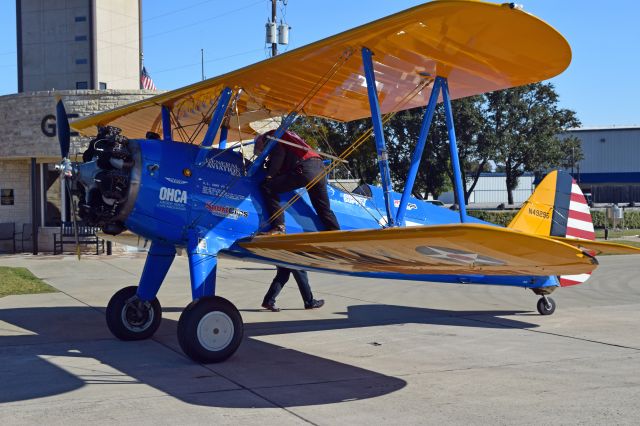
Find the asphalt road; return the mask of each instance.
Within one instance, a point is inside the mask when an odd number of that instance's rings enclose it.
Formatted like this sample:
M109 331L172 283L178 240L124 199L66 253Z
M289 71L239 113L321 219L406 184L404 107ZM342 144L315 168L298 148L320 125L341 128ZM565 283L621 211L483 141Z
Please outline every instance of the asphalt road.
M122 342L112 338L104 322L104 308L112 294L121 287L136 284L145 258L134 256L85 256L81 262L70 256L1 256L0 266L25 266L62 292L58 293L0 298L0 424L306 424L640 424L640 256L601 257L601 266L586 284L553 293L558 306L555 315L542 317L535 310L537 296L521 289L479 286L366 280L330 275L310 274L314 295L328 302L321 310L305 311L294 282L288 284L278 301L281 313L266 312L258 307L275 271L269 267L223 259L219 268L218 294L234 302L245 320L245 340L237 353L225 363L206 366L194 363L181 353L176 338L177 318L190 299L186 258L177 258L159 295L165 319L154 338L140 342Z

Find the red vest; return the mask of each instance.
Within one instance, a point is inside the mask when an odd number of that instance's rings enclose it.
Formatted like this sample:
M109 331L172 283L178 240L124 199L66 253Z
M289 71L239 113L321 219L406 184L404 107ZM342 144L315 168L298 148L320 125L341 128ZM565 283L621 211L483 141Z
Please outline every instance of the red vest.
M292 152L302 161L312 158L322 158L318 154L312 151L308 151L304 149L294 147L286 144L282 144L284 148ZM286 131L281 138L286 141L300 146L304 148L312 149L300 136L295 133L290 131ZM268 133L271 137L275 131L272 131Z

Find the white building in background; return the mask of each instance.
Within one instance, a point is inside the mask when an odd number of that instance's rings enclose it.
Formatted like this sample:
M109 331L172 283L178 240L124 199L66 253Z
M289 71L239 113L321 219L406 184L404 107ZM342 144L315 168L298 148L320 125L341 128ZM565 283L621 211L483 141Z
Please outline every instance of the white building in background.
M591 193L593 203L627 203L640 201L640 126L634 127L613 127L581 128L569 130L565 135L574 136L580 139L584 158L576 164L573 170L569 170L579 184L584 193Z
M469 206L474 204L480 207L495 207L500 204L507 204L508 199L507 195L506 180L506 173L482 173L474 189L469 198ZM514 204L519 205L525 202L534 191L534 183L535 177L533 173L526 173L519 178L517 187L513 192ZM447 204L451 204L455 203L455 197L452 190L441 195L437 198Z

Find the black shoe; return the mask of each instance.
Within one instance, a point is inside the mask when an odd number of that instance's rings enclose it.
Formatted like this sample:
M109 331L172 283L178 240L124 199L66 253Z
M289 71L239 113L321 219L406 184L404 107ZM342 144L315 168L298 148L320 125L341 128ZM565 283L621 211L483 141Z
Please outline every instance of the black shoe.
M313 299L310 304L305 304L305 309L314 309L321 308L324 304L325 303L323 299L318 299L320 300Z
M278 225L266 231L258 232L257 235L279 235L286 234L286 229L285 225Z
M281 310L274 305L276 304L263 303L261 306L265 309L269 310L273 312L278 312Z

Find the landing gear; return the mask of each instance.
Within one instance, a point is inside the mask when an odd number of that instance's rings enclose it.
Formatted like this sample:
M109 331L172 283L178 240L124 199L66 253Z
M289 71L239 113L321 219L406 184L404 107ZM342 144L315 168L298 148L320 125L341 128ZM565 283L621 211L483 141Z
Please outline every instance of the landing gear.
M178 327L178 340L182 349L189 357L198 362L205 363L214 363L223 361L233 355L240 345L243 335L243 323L240 314L234 305L226 299L216 296L208 296L195 300L188 305L180 316Z
M159 327L162 315L160 304L156 297L150 301L142 301L137 297L137 286L130 286L122 289L115 293L109 302L106 311L106 320L109 329L115 337L126 341L147 339L151 337Z
M556 308L556 303L551 297L543 296L537 301L537 308L538 312L542 315L549 315L553 314Z

